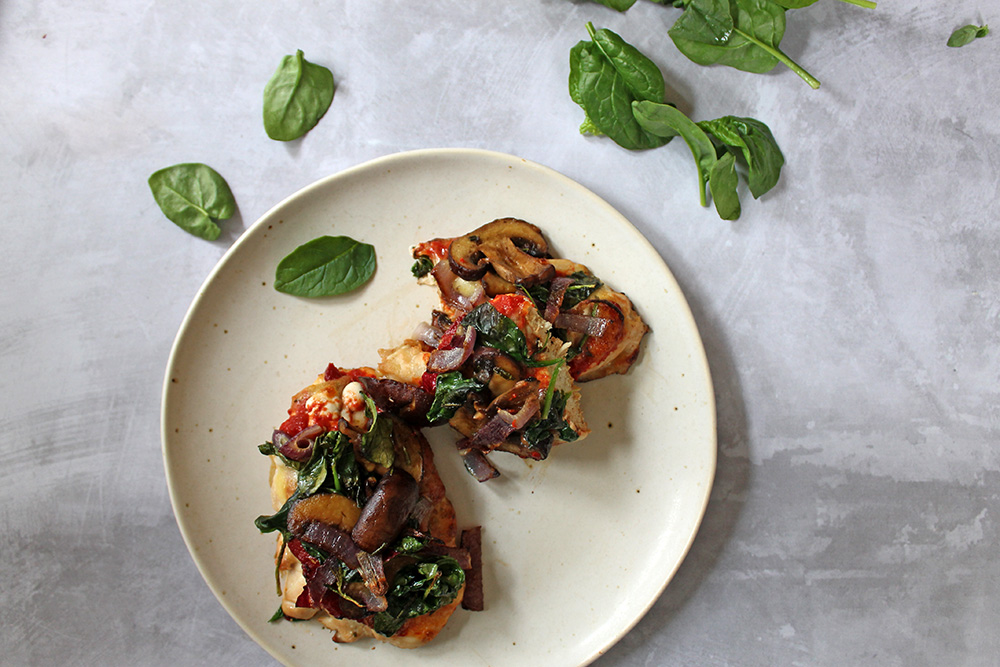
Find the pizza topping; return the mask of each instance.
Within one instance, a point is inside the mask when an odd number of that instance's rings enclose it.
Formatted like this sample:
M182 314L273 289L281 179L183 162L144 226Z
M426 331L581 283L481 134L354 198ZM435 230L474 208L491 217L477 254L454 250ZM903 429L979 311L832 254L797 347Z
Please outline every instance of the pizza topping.
M490 267L502 279L513 284L527 286L551 280L555 273L554 267L547 261L548 245L540 230L535 226L522 220L511 218L504 218L495 220L453 241L449 250L449 264L456 274L467 280L480 280Z
M485 482L496 477L501 476L499 472L488 459L482 451L468 448L469 440L465 439L457 443L462 454L463 463L467 471L479 482Z
M323 434L325 430L322 426L315 425L306 427L290 438L281 431L275 431L273 438L274 445L281 454L292 461L307 461L312 457L315 438Z
M395 470L380 480L374 492L363 508L359 519L352 531L352 538L361 549L370 552L380 549L397 537L419 498L419 490L416 481L408 474L401 470Z
M427 364L427 372L440 373L455 370L461 366L472 355L476 340L476 329L472 327L465 327L465 332L460 338L453 335L448 342L451 347L444 348L445 343L443 339L439 348L430 354Z
M482 568L482 534L481 525L476 527L464 530L461 535L461 546L468 552L470 559L470 564L466 571L466 588L462 602L463 608L472 611L482 611L484 607L483 577Z
M305 529L306 524L310 522L317 522L338 528L343 531L349 531L353 529L360 517L361 510L353 501L345 496L334 493L320 493L302 499L295 503L288 515L287 526L289 531L294 534L301 534Z

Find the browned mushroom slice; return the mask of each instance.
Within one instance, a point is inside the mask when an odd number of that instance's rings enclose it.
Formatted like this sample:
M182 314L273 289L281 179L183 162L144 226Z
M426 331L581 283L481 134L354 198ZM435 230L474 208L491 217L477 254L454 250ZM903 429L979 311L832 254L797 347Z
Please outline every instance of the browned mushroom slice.
M487 271L482 277L481 281L486 294L489 298L501 294L516 293L518 289L516 285L500 277L494 271Z
M488 265L492 267L498 276L509 283L528 286L549 280L554 276L555 270L547 260L548 245L539 228L527 222L513 218L502 218L489 223L453 241L449 250L449 262L454 272L466 280L478 280L484 276Z

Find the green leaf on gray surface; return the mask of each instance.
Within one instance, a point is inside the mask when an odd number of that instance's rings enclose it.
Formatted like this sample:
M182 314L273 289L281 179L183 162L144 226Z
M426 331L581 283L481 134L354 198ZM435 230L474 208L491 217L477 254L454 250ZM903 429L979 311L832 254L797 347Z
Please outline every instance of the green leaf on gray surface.
M740 203L737 191L738 179L735 167L735 156L727 151L722 157L718 159L711 169L709 175L709 186L715 207L720 217L725 220L737 220L741 213Z
M155 200L166 217L186 231L207 240L217 240L221 231L215 221L232 217L236 209L235 199L226 181L212 168L200 163L182 163L159 170L149 177L148 182Z
M335 89L333 74L328 68L306 61L301 50L297 50L296 54L285 56L265 87L263 98L263 123L269 137L276 140L289 141L299 138L312 129L323 116L331 105Z
M785 29L785 8L771 0L678 0L685 11L667 32L679 50L692 61L702 65L721 64L752 73L768 72L781 61L815 89L821 84L779 48Z
M687 144L694 158L697 170L701 204L706 206L705 188L710 172L716 161L716 149L710 138L699 126L680 111L671 105L644 101L634 103L633 108L636 119L644 129L660 136L681 136Z
M665 87L662 74L654 63L615 33L606 29L596 30L590 22L586 26L593 41L581 41L570 50L570 73L568 83L570 97L583 108L586 116L580 132L606 135L624 148L635 150L653 148L663 145L667 140L648 133L636 122L631 110L632 101L640 100L663 101Z
M718 119L698 122L699 126L722 144L732 150L748 169L748 186L754 198L758 198L777 184L784 161L783 155L767 125L757 119L725 116Z
M989 28L987 25L979 26L968 24L958 29L953 32L947 42L947 46L956 48L964 46L970 43L976 39L984 37L989 34Z

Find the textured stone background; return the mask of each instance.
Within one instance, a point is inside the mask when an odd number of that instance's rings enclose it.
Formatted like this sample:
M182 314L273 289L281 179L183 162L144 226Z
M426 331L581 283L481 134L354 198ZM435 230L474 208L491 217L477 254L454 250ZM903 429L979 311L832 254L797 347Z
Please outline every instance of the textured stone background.
M0 302L0 574L5 612L0 634L3 664L242 665L272 662L230 619L200 579L172 518L159 450L159 411L162 374L173 337L197 288L238 235L274 203L319 178L374 157L412 148L463 146L505 151L545 164L588 186L623 212L660 250L688 297L704 339L717 389L720 457L716 483L701 532L675 579L646 617L596 664L602 665L988 665L1000 661L999 458L1000 184L1000 33L955 50L944 46L951 30L967 22L1000 22L996 2L907 3L884 0L874 12L831 0L791 13L784 48L824 83L817 92L784 69L763 76L693 65L678 54L665 33L678 11L642 0L625 15L585 1L435 2L85 2L12 0L0 6L0 205L4 256ZM729 224L698 205L691 159L682 143L636 154L576 132L583 115L567 96L568 51L585 33L586 20L616 30L662 66L673 99L696 120L730 114L758 117L770 126L788 159L779 186L758 202L745 198L743 219ZM331 110L307 139L287 146L267 139L260 124L260 91L282 55L298 49L331 68L340 84ZM206 161L228 178L240 208L214 244L184 234L162 217L145 184L150 172L178 161Z

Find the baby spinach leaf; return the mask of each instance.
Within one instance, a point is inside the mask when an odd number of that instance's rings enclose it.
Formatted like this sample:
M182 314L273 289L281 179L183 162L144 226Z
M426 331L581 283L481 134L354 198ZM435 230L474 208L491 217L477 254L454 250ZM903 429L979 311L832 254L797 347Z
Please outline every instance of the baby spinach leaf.
M569 396L566 392L556 391L552 395L547 415L529 424L522 434L523 442L540 453L542 459L547 458L554 440L558 437L565 442L576 441L580 436L569 426L564 417L565 406Z
M644 131L636 122L631 112L632 101L652 99L662 102L664 87L662 76L655 64L616 34L608 30L595 31L589 22L587 28L594 41L581 41L570 50L569 92L572 99L583 108L586 116L581 132L605 134L624 148L635 150L653 148L664 144L667 140Z
M961 47L970 43L976 39L984 37L989 34L989 28L987 25L979 26L969 24L958 29L953 32L947 42L948 47Z
M464 378L460 371L450 371L437 376L435 384L435 392L433 400L427 414L427 420L432 423L442 420L450 419L464 403L469 393L481 391L486 385L473 378Z
M514 321L500 313L490 302L481 304L471 311L463 318L462 323L466 326L473 326L479 334L478 338L484 345L498 349L517 361L524 362L529 360L530 356L525 335L517 326Z
M393 440L393 425L392 416L387 413L379 413L372 399L365 394L366 412L371 422L368 432L362 434L360 447L361 453L368 460L390 469L394 465L395 452Z
M635 4L636 0L595 0L595 2L616 10L620 12L624 12L630 8Z
M722 144L736 151L748 169L748 186L754 198L758 198L777 184L784 161L783 155L767 125L757 119L727 116L712 120L698 122L699 126Z
M281 292L304 297L321 297L346 293L359 287L370 279L377 267L374 246L343 236L334 237L323 236L301 245L280 261L277 267L274 288Z
M434 264L430 257L422 255L417 258L411 268L411 272L415 278L419 278L430 273L433 268Z
M291 508L299 498L299 494L296 492L291 495L277 512L272 515L261 515L254 520L255 525L261 533L265 533L279 531L287 540L290 535L288 531L287 524L288 514Z
M721 64L752 73L762 73L770 70L779 62L784 63L812 87L817 89L821 83L780 50L779 46L785 30L785 8L770 0L677 0L685 10L668 32L678 49L691 60L702 65Z
M586 27L593 41L613 67L636 99L663 102L665 94L665 84L662 74L657 66L636 48L622 39L619 35L607 29L595 30L592 23L588 23Z
M276 140L289 141L301 137L314 127L327 111L333 99L335 87L333 76L329 69L305 60L303 50L297 50L296 54L285 56L265 87L263 99L263 123L269 137Z
M725 220L735 220L739 218L741 211L740 203L737 191L738 180L735 168L735 158L732 153L727 152L716 161L709 174L709 186L716 209L720 217Z
M157 171L148 178L149 186L156 202L166 217L186 231L206 240L216 240L220 234L220 229L214 220L230 218L235 212L236 204L232 192L223 177L210 167L200 163L181 163Z
M647 131L657 134L672 136L680 135L688 145L695 160L699 183L700 198L702 206L707 205L705 187L710 173L716 162L716 148L707 134L684 114L671 105L648 102L636 102L633 106L636 119Z

